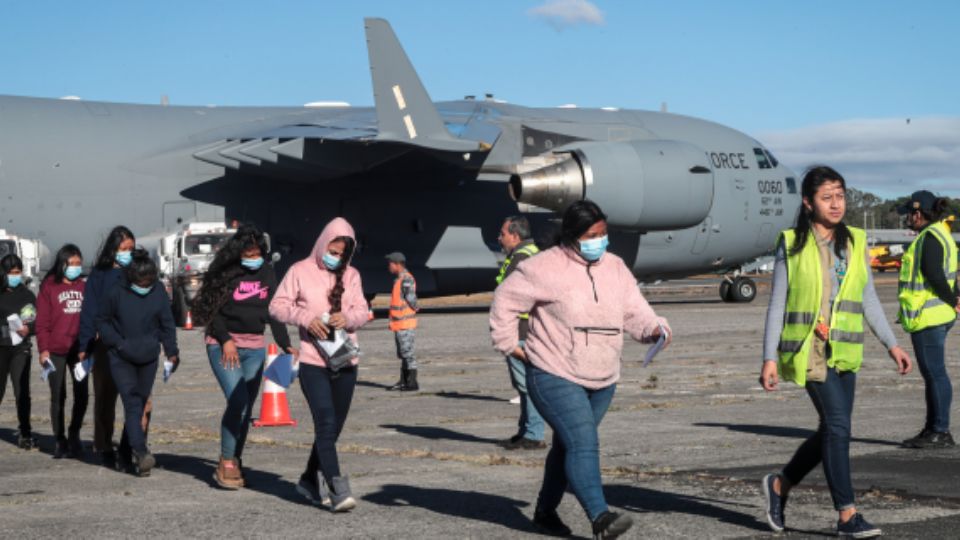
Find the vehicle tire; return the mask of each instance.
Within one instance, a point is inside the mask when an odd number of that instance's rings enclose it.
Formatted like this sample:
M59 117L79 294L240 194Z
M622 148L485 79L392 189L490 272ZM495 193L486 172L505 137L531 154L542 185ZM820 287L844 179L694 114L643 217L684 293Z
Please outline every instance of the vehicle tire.
M749 303L756 297L757 289L755 282L749 278L740 277L735 279L730 288L730 296L732 301L740 303Z
M185 297L181 288L179 287L174 287L172 307L174 321L177 327L183 327L185 323L187 309Z
M731 302L733 301L730 294L731 288L731 283L728 279L724 279L720 282L719 289L719 293L720 299L724 302Z

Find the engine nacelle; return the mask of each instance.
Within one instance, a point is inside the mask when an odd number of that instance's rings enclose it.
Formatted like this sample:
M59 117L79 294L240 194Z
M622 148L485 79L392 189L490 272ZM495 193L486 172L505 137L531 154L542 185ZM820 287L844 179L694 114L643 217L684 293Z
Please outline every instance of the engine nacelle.
M616 143L598 142L579 142L574 146L557 150L571 157L546 167L512 177L510 181L511 196L517 201L561 212L574 201L588 198L597 203L607 215L609 224L621 228L643 231L670 230L695 226L706 218L712 206L714 191L713 173L704 151L692 144L676 141L655 140Z

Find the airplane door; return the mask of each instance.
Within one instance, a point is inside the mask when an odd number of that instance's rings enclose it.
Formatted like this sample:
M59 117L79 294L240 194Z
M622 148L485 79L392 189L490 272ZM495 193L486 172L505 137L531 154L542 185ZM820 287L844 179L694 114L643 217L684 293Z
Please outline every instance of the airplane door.
M697 228L697 230L692 250L692 253L696 255L701 253L706 249L711 231L712 219L709 215Z

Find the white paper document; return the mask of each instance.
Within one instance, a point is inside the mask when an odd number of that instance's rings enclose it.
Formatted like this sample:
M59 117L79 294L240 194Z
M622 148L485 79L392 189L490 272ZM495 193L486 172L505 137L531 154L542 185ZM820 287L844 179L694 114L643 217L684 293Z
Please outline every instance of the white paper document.
M314 343L321 349L324 354L324 358L330 358L341 348L348 338L346 332L341 330L336 330L331 328L330 330L331 334L329 335L330 339L322 339L314 338Z
M84 360L75 364L73 368L74 377L77 382L81 381L89 374L92 367L93 362L93 358L88 358Z
M23 327L23 323L18 314L12 314L7 317L7 324L9 328L12 346L16 346L23 342L23 337L18 333Z
M168 359L163 362L163 382L167 383L172 374L174 363Z
M651 346L647 353L643 362L642 367L648 366L656 355L663 349L669 336L669 331L664 326L660 325L659 327L660 331L660 336L656 343Z

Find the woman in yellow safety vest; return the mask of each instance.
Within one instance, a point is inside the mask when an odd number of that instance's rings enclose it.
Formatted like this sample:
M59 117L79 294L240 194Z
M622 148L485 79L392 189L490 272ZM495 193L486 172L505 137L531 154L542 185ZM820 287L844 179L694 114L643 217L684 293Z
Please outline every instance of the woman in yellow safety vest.
M869 266L865 231L844 224L846 186L843 177L830 167L818 166L807 171L802 184L802 209L795 227L782 232L778 243L771 297L767 315L763 362L760 381L766 391L776 390L780 376L805 387L819 416L819 428L799 447L791 460L780 473L766 475L761 486L766 498L766 515L769 526L778 533L784 529L784 508L790 490L821 462L835 508L838 512L837 532L839 536L866 538L880 535L880 529L870 524L856 510L850 472L849 449L851 418L857 373L863 360L864 319L897 364L900 374L906 374L911 368L910 358L897 343L875 291Z
M943 219L947 209L947 199L938 198L928 191L917 191L902 205L897 208L899 214L907 216L907 226L919 234L903 255L899 284L899 320L904 330L910 334L918 366L925 383L926 417L924 427L917 436L903 441L904 446L912 448L947 448L955 445L949 430L949 418L952 399L952 386L945 367L945 344L946 336L957 316L957 290L955 285L957 273L957 246L952 237L950 225Z

